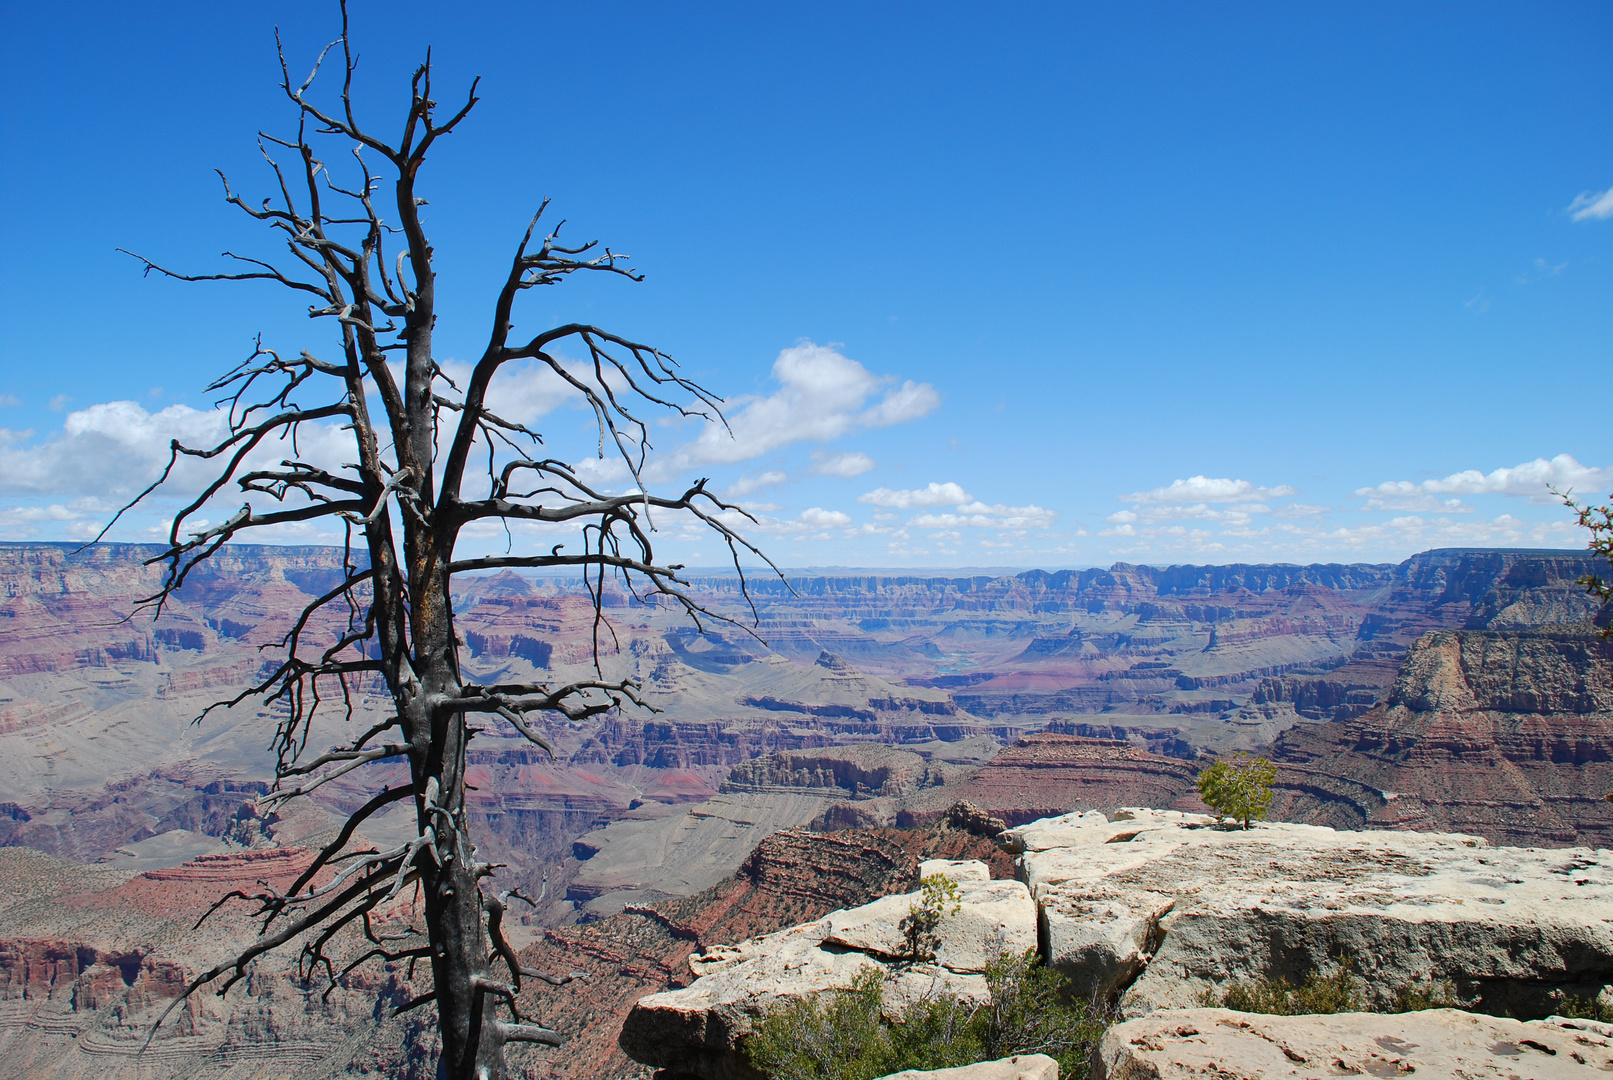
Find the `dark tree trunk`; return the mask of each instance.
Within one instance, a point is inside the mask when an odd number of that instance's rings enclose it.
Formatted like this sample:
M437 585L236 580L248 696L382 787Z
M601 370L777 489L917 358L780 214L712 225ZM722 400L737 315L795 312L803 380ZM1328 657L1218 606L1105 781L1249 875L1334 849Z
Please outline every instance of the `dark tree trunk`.
M337 105L324 110L307 97L315 75L296 86L281 54L282 88L299 116L295 139L264 138L265 149L295 154L298 168L284 171L267 151L281 201L248 202L225 185L226 200L275 231L297 259L293 274L254 258L241 273L175 274L144 258L145 269L185 280L270 280L316 301L310 315L336 321L341 359L324 361L306 350L294 361L258 344L247 361L212 384L230 406L230 435L212 448L173 445L168 469L135 503L166 481L180 457L219 462L214 480L172 520L163 588L141 603L158 614L192 569L233 537L260 527L327 519L350 536L345 582L303 609L272 673L215 708L260 699L289 706L276 734L278 784L261 802L272 807L373 762L407 760L411 786L377 791L289 890L258 895L264 931L252 947L195 979L169 1010L215 979L221 994L245 976L256 956L303 940L305 966L340 981L329 949L353 945L358 954L341 974L367 962L429 959L433 989L397 1011L434 1003L443 1044L440 1073L449 1080L503 1080L508 1043L559 1044L559 1034L523 1020L516 1001L525 975L558 985L572 978L524 969L500 929L510 897L483 888L495 870L477 859L465 813L467 751L476 718L501 721L554 754L532 717L553 711L577 721L640 699L633 679L605 679L597 657L607 571L697 617L715 617L690 598L675 568L658 563L651 541L650 509L700 520L735 551L759 552L729 528L722 515L745 512L710 495L702 479L674 498L652 495L641 478L650 429L628 408L656 407L720 423L716 398L682 376L661 352L584 324L567 324L512 345L512 307L522 291L591 270L638 279L616 253L563 245L552 232L529 251L543 209L532 219L494 303L489 343L464 388L446 382L434 358L434 253L420 221L416 183L429 148L464 119L477 101L474 82L464 105L444 123L437 123L429 58L414 74L401 140L391 145L359 126L348 94L354 70L344 8L340 46L345 78ZM567 684L477 684L460 671L452 599L453 574L508 567L581 569L595 601L595 677ZM595 491L566 464L545 456L537 433L487 409L488 385L513 360L541 364L594 408L601 444L619 451L638 490L615 496ZM348 702L352 680L384 679L396 712L351 743L305 759L302 750L322 696ZM574 550L455 559L461 528L490 518L575 528ZM417 837L387 852L349 850L348 844L367 815L408 796L415 801ZM332 424L351 434L354 461L336 467L298 457L296 435L304 424ZM424 927L382 938L371 930L371 912L385 916L405 889L423 899ZM337 138L357 160L355 181L341 187L313 151L312 134ZM378 185L365 154L392 166L397 226L383 222L371 196ZM594 373L579 375L556 357L561 342L586 353ZM247 503L233 512L212 502L232 483ZM315 386L329 389L323 402L306 406L297 399ZM401 389L387 359L394 350L404 353ZM404 249L389 263L386 245L401 233ZM360 567L351 555L354 532L369 564ZM473 451L479 494L466 494ZM323 209L331 198L346 200L339 215Z

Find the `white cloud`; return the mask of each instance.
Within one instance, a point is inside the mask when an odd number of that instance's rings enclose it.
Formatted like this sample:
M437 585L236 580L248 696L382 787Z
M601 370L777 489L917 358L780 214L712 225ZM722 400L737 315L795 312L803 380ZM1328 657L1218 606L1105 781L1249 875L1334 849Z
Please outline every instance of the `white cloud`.
M797 521L804 526L811 528L829 528L842 527L850 524L852 520L850 516L842 512L829 510L818 507L811 507L801 512L798 516Z
M228 414L222 410L200 410L176 404L153 413L134 401L114 401L67 413L60 430L44 441L32 442L32 432L0 429L0 498L10 503L0 511L0 528L52 527L76 537L89 538L123 504L158 478L168 463L172 439L195 448L215 445L228 434ZM222 461L181 456L169 475L168 482L148 499L144 511L123 520L122 535L154 540L166 539L168 523L155 518L172 514L177 503L191 499L224 468ZM298 458L334 472L353 457L352 436L334 422L312 421L297 433ZM204 527L203 517L220 519L246 502L258 507L274 502L268 495L244 494L233 482L217 493L207 509L187 521L187 531ZM237 473L273 467L291 455L290 440L268 439L247 457ZM282 542L286 529L273 533L254 533L259 542ZM290 542L330 542L335 534L290 538Z
M862 419L864 426L879 427L891 426L921 418L940 406L940 396L930 384L920 384L907 379L898 388L887 393L878 404L866 412Z
M956 506L972 502L974 498L955 482L940 483L930 482L925 488L906 490L894 490L883 486L858 497L858 502L877 506L904 510L923 507Z
M1456 473L1443 478L1420 482L1394 481L1355 490L1355 495L1369 498L1368 508L1412 509L1411 504L1421 496L1497 494L1514 497L1528 497L1532 502L1544 504L1554 501L1548 488L1553 487L1561 491L1601 492L1613 487L1613 466L1598 468L1583 465L1567 453L1550 459L1538 458L1511 468L1499 468L1487 474L1474 469Z
M1177 479L1168 486L1117 496L1120 501L1135 503L1216 503L1263 501L1267 499L1296 495L1297 490L1287 485L1272 487L1260 487L1246 480L1207 477L1200 474L1186 479Z
M32 433L0 429L0 494L60 496L71 494L114 495L134 494L158 477L169 456L169 440L176 438L191 446L215 444L226 432L227 416L223 411L203 412L184 405L173 405L153 414L134 401L118 401L96 405L66 415L61 432L44 442L28 445Z
M772 368L772 376L781 388L769 397L741 396L730 401L729 427L708 423L698 438L672 455L678 467L741 462L801 441L827 442L855 430L893 425L922 417L938 407L941 399L932 386L908 381L888 391L870 407L868 401L893 380L873 375L862 364L828 347L805 343L782 350Z
M815 463L809 471L815 475L851 478L873 470L877 464L871 456L860 452L841 452L830 455L815 451L812 456Z
M596 490L603 490L617 484L631 480L631 473L626 463L618 455L605 457L588 457L572 464L572 468L578 480Z
M1045 529L1052 526L1057 511L1048 510L1035 505L1011 506L1000 504L989 505L974 501L957 507L957 513L922 513L906 523L911 527L947 529L956 529L961 527L1015 529Z
M17 407L21 405L21 401L11 393L0 394L0 407Z
M1603 220L1613 217L1613 187L1601 192L1583 192L1574 199L1567 209L1573 221L1583 221L1592 219Z
M486 403L489 410L504 419L523 424L529 424L564 404L581 400L581 394L546 364L539 361L523 361L503 365L488 385ZM474 365L460 361L445 361L440 364L443 371L462 391L467 385ZM568 361L564 365L570 373L587 385L597 386L598 382L591 365ZM439 392L458 398L448 387L442 387Z
M1167 504L1139 505L1135 512L1127 511L1120 512L1131 516L1110 515L1109 521L1141 521L1147 523L1183 520L1209 521L1245 525L1252 519L1252 515L1271 513L1271 508L1263 503L1248 503L1236 504L1227 509L1211 509L1209 505L1203 502L1190 505Z
M1472 513L1474 508L1459 498L1441 499L1432 494L1419 493L1412 495L1373 496L1367 499L1361 509L1373 511L1412 512L1420 513L1457 514Z
M66 394L57 394L50 399L49 403L49 408L53 411L60 411L67 404L73 400L71 396Z
M777 470L770 470L759 475L749 476L743 476L726 490L726 494L730 497L737 497L746 495L763 488L780 485L786 482L788 478L785 472Z

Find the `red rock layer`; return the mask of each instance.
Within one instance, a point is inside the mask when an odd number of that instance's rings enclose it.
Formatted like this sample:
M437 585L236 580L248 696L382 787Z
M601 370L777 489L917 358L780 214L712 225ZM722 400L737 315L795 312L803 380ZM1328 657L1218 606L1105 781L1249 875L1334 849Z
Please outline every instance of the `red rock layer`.
M1613 788L1613 643L1587 633L1459 631L1429 634L1416 643L1401 670L1389 701L1357 719L1292 728L1277 739L1271 754L1281 767L1273 816L1346 828L1401 828L1472 833L1500 844L1613 846L1613 805L1604 798Z
M1095 809L1107 811L1126 806L1204 810L1195 792L1196 765L1181 759L1150 753L1128 742L1044 734L1030 737L997 755L962 786L959 797L1013 825L1072 811Z

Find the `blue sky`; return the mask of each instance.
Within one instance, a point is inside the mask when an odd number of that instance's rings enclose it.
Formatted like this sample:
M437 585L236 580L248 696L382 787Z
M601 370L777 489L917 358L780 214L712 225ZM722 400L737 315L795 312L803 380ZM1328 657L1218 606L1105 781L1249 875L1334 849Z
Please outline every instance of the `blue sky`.
M1613 489L1613 443L1604 406L1613 338L1613 9L1605 4L1229 5L385 5L354 2L361 116L390 131L405 102L407 73L431 43L444 102L480 73L483 103L428 166L429 229L439 257L439 354L448 362L480 353L492 287L538 199L548 196L570 232L630 252L647 281L572 283L534 298L518 324L586 320L659 345L730 402L741 436L718 451L691 425L660 428L664 484L702 474L756 508L758 541L787 566L1050 566L1143 562L1395 560L1430 546L1582 545L1547 482L1601 498ZM267 285L188 285L143 278L120 246L186 269L215 269L220 250L271 253L268 239L220 200L215 166L247 194L269 194L252 133L287 130L272 41L278 23L299 76L337 26L334 4L7 5L0 77L7 95L0 306L0 539L76 539L157 471L168 437L208 428L203 384L244 356L255 333L280 349L329 351L329 331ZM582 457L584 413L537 393L530 419ZM149 540L168 504L158 504L115 537ZM690 541L681 556L715 563L716 549Z

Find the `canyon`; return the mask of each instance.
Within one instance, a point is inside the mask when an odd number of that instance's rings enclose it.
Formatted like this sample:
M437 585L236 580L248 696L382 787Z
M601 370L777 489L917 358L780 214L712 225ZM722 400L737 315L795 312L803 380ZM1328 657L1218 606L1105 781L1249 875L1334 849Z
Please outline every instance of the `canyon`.
M643 678L649 710L548 723L555 759L511 733L483 732L468 751L480 853L505 865L498 880L540 899L515 929L516 944L539 968L585 968L593 978L540 994L531 1007L572 1036L568 1046L522 1059L528 1076L643 1077L649 1072L616 1049L615 1035L637 998L690 985L690 959L908 889L923 859L978 860L992 882L1013 877L1013 861L990 837L1050 817L1142 807L1180 815L1202 813L1193 783L1202 757L1256 750L1280 766L1271 818L1337 829L1469 834L1491 844L1562 848L1608 845L1613 817L1613 645L1596 634L1608 617L1576 582L1597 564L1576 551L1428 551L1397 565L1115 567L990 578L846 573L748 581L757 624L700 635L673 611L607 589L605 674ZM384 764L322 788L303 810L260 814L276 711L254 702L209 709L258 674L294 612L340 578L338 549L228 546L193 576L157 622L126 616L158 580L140 546L0 545L0 854L15 885L0 913L0 1046L43 1076L115 1075L142 1019L248 924L226 918L190 947L182 930L217 895L304 852L391 774ZM357 997L308 995L291 966L268 964L244 996L192 1016L197 1042L171 1044L155 1077L229 1066L220 1076L403 1074L401 1021L377 1021ZM464 579L456 596L462 665L475 675L512 682L591 674L594 608L577 581L504 573ZM385 713L382 688L361 683L317 720L310 744L330 744ZM692 595L720 614L749 615L735 576L694 576ZM391 812L364 823L377 844L412 837L412 816ZM407 974L388 969L354 990L404 999ZM144 914L110 921L85 913L124 909Z

